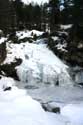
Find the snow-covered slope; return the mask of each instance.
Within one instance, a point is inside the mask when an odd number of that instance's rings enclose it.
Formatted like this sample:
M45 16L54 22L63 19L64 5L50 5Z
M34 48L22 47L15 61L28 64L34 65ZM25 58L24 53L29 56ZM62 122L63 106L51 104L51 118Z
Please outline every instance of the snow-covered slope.
M23 125L25 123L27 125L27 124L32 125L49 125L49 124L46 119L47 119L46 116L45 112L44 112L39 103L31 98L31 97L25 94L27 93L23 90L21 90L14 86L14 81L12 80L14 79L8 78L3 77L0 81L1 85L0 83L0 89L1 91L2 90L1 92L0 90L0 122L2 125L12 125L10 124L15 125ZM3 90L3 86L7 87L11 86L12 87L11 91L4 91ZM13 83L13 85L11 84L9 83Z
M30 43L27 41L26 43L14 44L9 42L8 44L7 42L7 52L8 50L6 61L5 59L4 64L14 62L16 58L21 58L22 60L22 64L20 66L16 67L17 71L17 73L19 77L22 82L28 82L32 84L33 82L36 83L44 83L51 84L49 83L56 85L57 82L57 80L60 85L69 84L71 84L71 80L69 75L67 71L67 67L68 68L58 57L53 54L51 50L49 50L45 44L37 44L37 42ZM21 32L17 33L17 37L18 36L20 40L22 38L20 37L24 38L25 36L30 37L32 33L32 32L38 36L39 35L43 33L38 31L32 30L34 31ZM22 34L24 35L21 36L21 34Z

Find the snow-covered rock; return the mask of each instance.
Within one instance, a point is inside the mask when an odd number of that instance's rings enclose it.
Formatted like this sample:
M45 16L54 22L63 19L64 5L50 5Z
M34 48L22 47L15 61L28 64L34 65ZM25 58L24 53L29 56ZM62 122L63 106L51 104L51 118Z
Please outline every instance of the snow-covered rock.
M4 43L7 39L8 38L2 37L0 39L0 44Z
M35 36L33 35L39 36L43 34L44 33L36 30L34 30L28 31L30 30L26 30L24 31L20 31L16 32L16 36L20 39L22 39L26 37L29 38L29 37L33 38Z
M0 91L2 91L6 88L9 87L13 87L11 86L15 85L15 81L11 78L7 77L9 78L5 77L2 77L1 75L0 84Z

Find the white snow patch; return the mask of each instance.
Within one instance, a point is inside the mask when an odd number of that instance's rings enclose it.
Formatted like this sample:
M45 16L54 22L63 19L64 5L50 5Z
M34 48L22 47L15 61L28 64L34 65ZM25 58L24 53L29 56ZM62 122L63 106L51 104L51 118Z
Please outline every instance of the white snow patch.
M62 51L67 52L67 50L65 49L67 45L67 43L61 44L59 43L56 45L57 49L58 49Z
M12 87L15 83L13 79L8 77L9 78L5 77L2 77L0 81L0 90L1 92L4 88L8 87Z
M62 25L60 26L62 30L66 30L71 28L72 26L72 24L67 24L69 25Z
M52 36L52 38L54 41L58 40L58 37L56 36Z
M26 30L24 31L20 31L16 32L16 37L17 35L19 39L22 39L27 37L28 39L28 37L33 38L35 36L33 35L39 36L43 34L43 32L35 30L30 30L32 31Z
M83 103L81 104L82 103L78 104L69 104L64 107L64 109L63 107L61 111L62 115L68 117L72 124L73 125L73 124L78 125L83 125Z
M0 44L4 43L7 39L8 38L2 37L0 39Z

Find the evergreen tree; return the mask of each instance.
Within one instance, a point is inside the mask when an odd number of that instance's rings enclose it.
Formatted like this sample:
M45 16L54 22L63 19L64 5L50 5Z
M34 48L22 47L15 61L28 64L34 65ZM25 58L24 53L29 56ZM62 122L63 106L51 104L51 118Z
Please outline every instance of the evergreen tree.
M71 0L64 0L62 4L63 8L63 10L61 12L61 23L65 24L69 24L70 22L72 25L73 21L73 4Z
M41 7L39 5L35 5L33 8L33 14L32 12L33 16L33 22L35 27L34 28L36 27L38 30L41 30Z
M5 0L0 0L0 29L2 29L6 33L6 32L9 32L9 29L12 27L12 25L15 25L13 24L14 22L12 22L13 21L15 17L14 16L15 13L14 13L13 6L12 6L12 2L9 1L9 0L6 0L6 1ZM14 17L14 18L13 17ZM13 20L12 20L13 19Z
M46 31L46 29L49 25L49 16L48 5L49 4L45 3L41 6L41 29L44 31Z
M50 27L51 31L55 30L57 24L61 23L60 22L59 17L60 19L60 11L59 0L49 0L49 4L50 12Z
M83 34L82 36L83 32L83 0L72 0L72 13L73 21L72 22L73 26L71 36L72 34L72 39L77 39L80 38L78 39L83 39ZM77 41L79 40L75 40Z
M79 24L77 23L82 24L83 24L83 0L73 0L73 6L74 4L73 8L74 6L73 10L75 11L73 11L74 23Z
M24 12L23 14L24 5L22 1L20 0L15 0L13 3L16 13L17 21L17 25L18 27L22 27L24 22Z

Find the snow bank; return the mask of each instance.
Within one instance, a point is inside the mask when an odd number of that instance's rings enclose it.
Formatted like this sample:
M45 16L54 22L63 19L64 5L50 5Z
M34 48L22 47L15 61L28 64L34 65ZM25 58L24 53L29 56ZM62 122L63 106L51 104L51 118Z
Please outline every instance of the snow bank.
M38 102L32 99L30 96L26 95L25 91L23 90L21 90L14 86L12 82L14 82L13 79L9 78L5 78L5 77L0 80L0 88L2 88L1 85L2 82L2 85L6 86L10 86L13 88L9 91L3 91L3 88L1 92L0 90L0 123L3 125L12 125L10 124L15 125L19 125L17 124L23 125L25 123L27 125L27 124L32 125L49 125L46 123L48 123L46 118L46 114L45 113Z
M13 85L12 84L13 80L9 78L5 78L5 77L1 79L0 82L1 83L6 86L7 84L11 83L11 85L12 89L7 91L0 91L0 121L1 125L25 125L23 124L28 125L26 124L33 125L56 125L54 124L61 125L65 125L66 121L66 118L64 121L64 117L59 116L50 114L45 112L42 108L40 104L41 103L39 103L31 98L31 97L25 94L27 93L23 90L19 89Z
M4 91L2 90L7 87L12 87L15 83L13 79L8 77L9 78L5 77L2 77L0 81L0 91Z
M73 124L78 125L83 125L83 103L81 104L69 104L63 108L62 109L61 113L63 114L61 115L68 117L72 124L73 125Z

